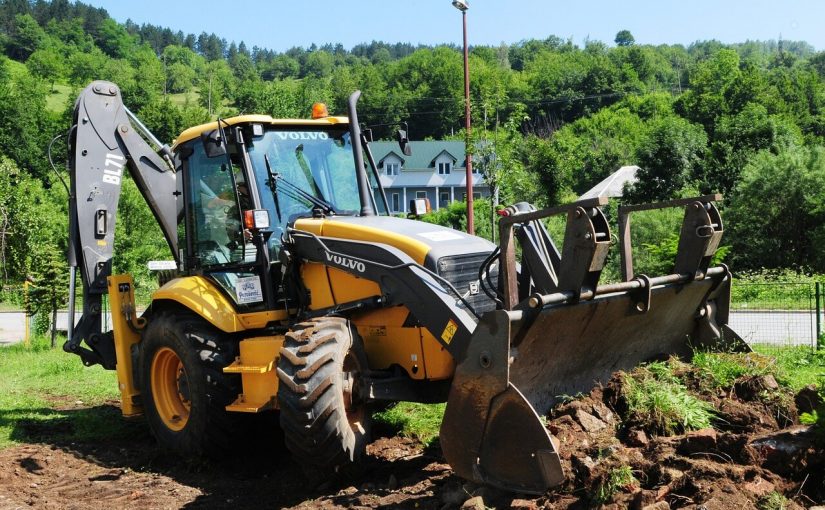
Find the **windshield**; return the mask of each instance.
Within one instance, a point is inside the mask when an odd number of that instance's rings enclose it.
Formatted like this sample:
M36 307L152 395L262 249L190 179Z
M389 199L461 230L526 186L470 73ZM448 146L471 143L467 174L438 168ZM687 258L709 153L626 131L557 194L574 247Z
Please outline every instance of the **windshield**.
M260 136L252 138L248 151L260 192L262 204L272 215L274 224L283 227L297 217L310 215L314 207L321 207L339 215L353 215L359 213L361 206L358 193L353 154L349 131L344 127L336 129L313 129L267 130Z

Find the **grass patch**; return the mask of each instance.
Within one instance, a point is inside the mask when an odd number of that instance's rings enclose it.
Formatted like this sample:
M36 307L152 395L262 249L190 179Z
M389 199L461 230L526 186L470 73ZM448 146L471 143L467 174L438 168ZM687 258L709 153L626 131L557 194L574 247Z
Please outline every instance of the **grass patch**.
M119 398L115 372L105 370L98 366L85 368L78 357L49 347L49 339L42 337L34 338L30 346L19 344L0 348L0 448L23 442L44 442L74 440L89 440L126 437L145 427L127 423L121 418L119 410L106 403Z
M595 494L595 502L599 504L609 503L620 490L638 487L639 483L633 474L630 466L626 465L619 466L621 467L611 469L607 475L599 485Z
M815 282L823 280L823 275L812 275L798 272L788 269L783 270L767 270L740 273L733 279L731 290L731 307L736 310L809 310L813 305L813 297Z
M193 88L193 89L187 92L171 94L167 95L171 102L177 106L183 107L188 104L192 105L196 105L198 103L199 95L199 91L197 88Z
M757 353L731 353L709 352L695 352L692 363L699 370L704 382L713 388L730 388L738 378L772 374L777 380L785 380L784 372L781 366L777 365L772 357Z
M779 493L774 491L764 496L758 501L757 506L758 510L785 510L788 506L790 502L786 497Z
M661 435L673 435L689 430L695 430L710 427L714 409L710 403L705 402L690 394L687 389L673 373L673 366L677 361L652 363L638 368L624 376L623 394L627 405L627 420L640 426L651 433Z
M56 83L54 86L54 90L49 93L46 97L46 106L47 110L57 113L61 113L65 111L70 101L70 96L73 96L73 90L70 86Z
M406 402L400 402L382 411L374 414L374 419L378 422L385 425L406 437L414 438L426 446L431 445L438 437L441 424L446 404L425 404Z
M24 63L12 59L8 59L4 61L6 68L10 74L11 78L16 80L28 74L28 69Z
M772 357L781 376L778 381L796 391L810 384L821 383L825 375L825 350L814 351L808 346L785 347L779 348L773 346L753 345L755 351Z

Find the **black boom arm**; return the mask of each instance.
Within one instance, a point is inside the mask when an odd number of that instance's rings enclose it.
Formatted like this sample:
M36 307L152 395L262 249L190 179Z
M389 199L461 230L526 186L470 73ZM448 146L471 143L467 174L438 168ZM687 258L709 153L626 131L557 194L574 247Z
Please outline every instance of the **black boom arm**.
M123 104L119 88L111 82L95 81L83 90L76 101L70 135L69 167L71 184L69 235L70 292L68 338L63 349L80 355L85 365L100 364L110 370L116 365L111 334L102 334L101 307L102 295L107 292L107 278L110 274L118 202L124 175L122 169L127 168L160 225L173 255L178 258L176 224L176 182L169 147L160 144ZM78 267L83 287L83 311L79 323L74 327L74 290ZM143 139L142 134L160 148L156 151Z

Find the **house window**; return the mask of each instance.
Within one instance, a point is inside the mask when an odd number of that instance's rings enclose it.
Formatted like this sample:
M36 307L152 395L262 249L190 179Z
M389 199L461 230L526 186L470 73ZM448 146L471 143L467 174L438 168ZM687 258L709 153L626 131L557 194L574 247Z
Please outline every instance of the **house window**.
M441 191L439 195L439 205L441 206L445 206L449 204L449 192L443 191Z
M452 167L452 163L450 162L441 162L439 163L438 164L438 171L439 175L449 175L451 172Z
M398 175L400 170L400 165L397 163L385 163L384 168L385 166L385 174L389 176L391 176Z
M481 199L482 197L480 192L473 192L473 196L474 200L477 199ZM462 198L466 203L467 199L467 194L465 191L462 195Z
M391 196L391 205L393 212L400 212L400 197L399 193L392 193Z
M425 191L416 191L416 198L419 199L424 199L428 198L427 196L427 192Z

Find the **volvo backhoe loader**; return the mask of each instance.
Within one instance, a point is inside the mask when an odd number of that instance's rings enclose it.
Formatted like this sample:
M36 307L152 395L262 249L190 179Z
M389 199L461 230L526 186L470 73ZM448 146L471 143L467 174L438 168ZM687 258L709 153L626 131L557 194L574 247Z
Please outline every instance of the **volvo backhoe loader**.
M70 314L74 309L76 275L79 270L83 290L82 316L63 347L87 364L117 370L124 416L145 416L159 444L187 455L218 455L230 451L244 433L238 415L277 411L287 447L305 468L332 472L359 460L369 436L370 404L395 401L448 402L439 438L445 458L460 477L519 492L540 493L564 481L557 444L540 419L561 396L586 391L611 373L663 355L689 356L694 348L734 345L740 339L727 327L731 276L726 266L709 267L724 229L712 196L621 209L618 235L612 235L598 198L539 211L524 203L506 208L499 222L500 245L451 229L386 214L387 205L367 139L359 128L356 107L360 92L349 97L347 117L326 116L320 107L311 119L278 120L265 115L243 115L186 129L170 147L160 144L124 105L117 85L96 80L78 96L70 134ZM152 296L150 307L138 318L130 276L111 274L116 212L126 168L157 219L175 260L173 274ZM629 216L638 209L684 207L684 219L673 273L662 276L633 275ZM598 285L608 249L619 242L624 282ZM566 229L560 251L541 222L551 215L567 215ZM102 331L102 297L109 294L113 331Z

